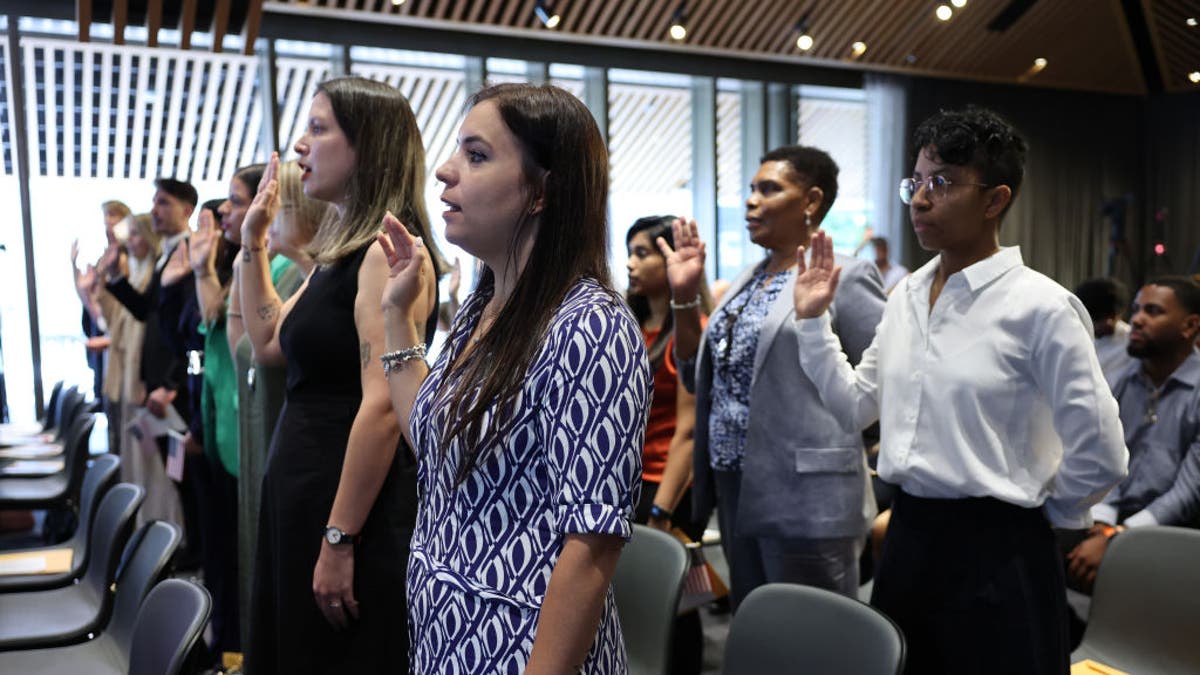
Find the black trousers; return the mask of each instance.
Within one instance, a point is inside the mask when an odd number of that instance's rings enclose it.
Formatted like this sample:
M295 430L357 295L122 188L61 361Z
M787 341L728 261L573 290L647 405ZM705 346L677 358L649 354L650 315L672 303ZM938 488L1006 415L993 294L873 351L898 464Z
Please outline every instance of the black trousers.
M989 497L949 500L919 498L900 492L896 498L877 573L871 603L893 618L905 634L908 647L907 673L1062 675L1069 671L1069 648L1064 575L1054 535L1040 509L1024 509Z

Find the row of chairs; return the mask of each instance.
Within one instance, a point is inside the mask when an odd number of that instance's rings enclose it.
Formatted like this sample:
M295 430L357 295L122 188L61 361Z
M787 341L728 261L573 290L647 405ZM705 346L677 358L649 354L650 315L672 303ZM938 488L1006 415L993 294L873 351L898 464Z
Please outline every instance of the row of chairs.
M199 640L211 610L211 600L206 590L190 582L165 578L182 535L176 526L163 522L152 522L133 533L136 514L144 496L142 487L116 482L120 460L111 454L97 457L83 479L78 529L63 546L73 551L71 569L59 574L0 575L0 672L53 674L90 673L174 674L182 672ZM42 547L7 553L44 554L57 547Z
M1090 659L1119 670L1144 675L1200 673L1200 642L1194 635L1200 616L1200 530L1175 527L1149 527L1130 530L1113 541L1099 569L1086 633L1071 659L1072 663ZM747 595L732 623L725 649L724 675L746 675L766 673L854 673L860 675L895 675L904 671L905 641L901 631L887 616L862 602L820 589L792 584L767 584ZM668 674L672 626L689 560L683 544L669 534L635 524L633 537L623 552L613 579L614 590L632 675Z
M74 387L62 391L61 383L55 387L47 415L41 431L32 433L27 430L0 429L0 509L78 509L81 487L89 456L89 443L96 419L83 394Z

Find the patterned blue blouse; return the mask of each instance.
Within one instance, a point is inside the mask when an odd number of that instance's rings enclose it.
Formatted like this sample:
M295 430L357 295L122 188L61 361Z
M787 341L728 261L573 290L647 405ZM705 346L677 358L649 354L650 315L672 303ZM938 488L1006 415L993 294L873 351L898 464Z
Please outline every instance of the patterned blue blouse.
M706 332L707 344L713 366L709 423L710 464L713 469L725 471L741 471L745 447L754 361L762 324L772 304L786 284L787 272L767 274L764 262L741 290L712 315Z
M449 340L417 395L410 427L419 456L420 511L411 544L407 583L412 672L417 673L521 673L530 655L542 602L566 533L601 533L630 538L632 512L640 491L642 445L650 401L651 375L641 332L631 313L592 279L575 283L549 325L514 408L514 421L502 437L485 439L478 465L462 485L453 485L463 446L455 440L444 455L437 448L441 433L447 426L451 403L436 395L451 363L463 352L488 298L473 293L459 312ZM609 675L627 672L626 656L611 588L606 598L597 635L581 672Z

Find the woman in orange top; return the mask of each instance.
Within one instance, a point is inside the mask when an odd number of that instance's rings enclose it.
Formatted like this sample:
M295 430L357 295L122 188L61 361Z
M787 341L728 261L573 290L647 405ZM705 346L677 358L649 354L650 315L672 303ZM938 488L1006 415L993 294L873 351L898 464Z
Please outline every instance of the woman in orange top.
M672 231L673 216L652 216L638 219L627 232L628 302L638 320L648 345L647 350L654 375L652 403L647 426L643 456L643 481L640 499L635 512L635 520L668 532L674 525L696 541L703 534L707 514L692 514L690 488L692 477L692 449L695 418L695 397L682 386L673 358L673 315L665 261L656 242L661 237L674 246ZM699 673L702 665L703 638L698 612L692 611L680 617L676 626L672 661L674 674ZM712 303L706 287L701 286L700 307L702 318L710 311Z

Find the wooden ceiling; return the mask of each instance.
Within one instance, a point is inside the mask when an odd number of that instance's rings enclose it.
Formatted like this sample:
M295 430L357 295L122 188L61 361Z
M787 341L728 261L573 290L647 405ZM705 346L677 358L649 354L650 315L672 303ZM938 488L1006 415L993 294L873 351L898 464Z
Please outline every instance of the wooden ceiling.
M969 0L946 22L934 16L940 0L547 0L545 6L562 17L553 33L624 44L633 41L679 49L852 68L1126 94L1144 94L1151 90L1200 91L1200 84L1189 82L1188 73L1200 70L1200 27L1187 26L1187 17L1200 17L1198 0ZM550 32L534 14L539 0L333 0L266 0L266 12L304 9L311 12L329 11L340 18L383 19L464 30L480 26L535 38ZM682 41L671 40L668 30L681 7L687 35ZM803 52L795 45L802 19L814 41L811 49ZM1007 10L1016 13L1015 21L1001 31L988 26ZM865 42L865 52L855 57L851 44ZM1036 59L1047 60L1040 73L1033 65Z
M113 25L113 44L124 45L126 29L130 26L144 26L147 30L147 46L158 47L160 30L171 29L180 31L179 46L183 49L191 49L193 33L201 31L212 35L212 51L222 53L223 38L228 34L241 35L244 54L252 54L262 21L263 0L76 0L76 19L79 29L78 38L80 42L90 42L93 22L104 23Z

